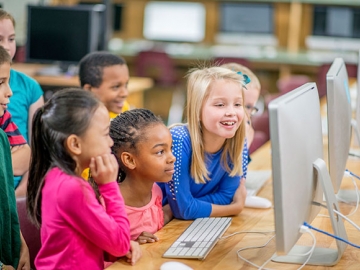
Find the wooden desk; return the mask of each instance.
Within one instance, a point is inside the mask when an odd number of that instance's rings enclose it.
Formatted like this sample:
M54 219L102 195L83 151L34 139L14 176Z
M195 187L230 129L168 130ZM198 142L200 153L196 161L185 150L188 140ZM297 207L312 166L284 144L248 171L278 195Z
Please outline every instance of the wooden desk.
M241 248L265 244L272 234L252 234L248 233L236 235L227 239L220 240L204 261L183 259L166 259L162 258L163 254L192 221L173 220L156 234L160 240L156 243L142 245L143 257L137 262L135 266L131 266L122 259L119 260L107 268L107 270L126 269L145 269L149 270L154 269L158 270L163 263L167 261L180 261L195 269L215 269L228 270L239 269L256 269L237 257L237 250ZM255 209L245 208L240 215L234 217L231 225L224 235L225 236L235 232L244 231L270 231L274 230L274 216L273 209ZM249 167L250 170L258 170L271 169L271 161L270 142L268 142L252 154L252 161ZM265 261L273 255L275 251L275 242L273 239L266 247L242 252L241 255L258 265L262 265ZM348 246L339 263L330 269L360 269L360 252L352 247ZM317 247L337 247L334 239L322 234L314 232L317 242ZM318 216L312 223L313 226L332 233L332 231L329 218ZM346 222L345 226L348 236L348 240L354 243L360 244L359 237L360 232ZM270 262L265 267L272 269L298 269L300 265L283 264ZM348 169L355 173L360 174L360 160L355 158L349 157L348 164ZM272 187L271 180L269 180L258 195L272 200ZM309 236L305 234L300 239L298 243L302 245L312 245L312 240ZM349 214L354 206L339 203L342 214ZM360 211L350 217L356 224L360 224ZM308 265L302 269L328 269L327 267L321 266L314 266ZM343 187L353 188L351 180L343 181ZM327 214L326 210L322 209L321 214Z
M80 82L78 76L44 76L36 75L37 71L42 68L46 67L46 65L36 64L23 64L17 63L12 65L13 69L20 71L30 76L36 80L42 86L47 87L51 86L52 87L64 88L65 87L80 87ZM130 77L129 86L128 85L129 95L127 100L133 107L140 108L144 107L144 91L145 91L153 86L153 80L149 78L137 77Z

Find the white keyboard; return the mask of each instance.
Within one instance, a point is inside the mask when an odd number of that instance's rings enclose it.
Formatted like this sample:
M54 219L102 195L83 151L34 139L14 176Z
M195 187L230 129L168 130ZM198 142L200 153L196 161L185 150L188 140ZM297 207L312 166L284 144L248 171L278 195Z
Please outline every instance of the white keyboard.
M209 253L222 235L227 229L230 226L232 218L226 217L213 217L209 218L199 218L194 220L188 227L180 236L163 255L164 258L177 258L198 259L203 260Z
M271 177L271 170L261 170L257 171L253 170L255 171L248 171L247 174L245 186L247 190L247 196L255 196L264 185L267 180Z

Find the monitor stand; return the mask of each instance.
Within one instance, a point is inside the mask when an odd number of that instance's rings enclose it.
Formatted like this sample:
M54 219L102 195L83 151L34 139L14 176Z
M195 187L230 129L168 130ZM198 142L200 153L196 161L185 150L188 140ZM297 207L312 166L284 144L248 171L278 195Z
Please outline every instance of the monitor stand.
M351 122L352 129L353 133L353 146L357 147L357 149L353 148L350 149L350 153L352 153L356 156L360 157L360 127L359 127L357 122L356 119L352 119Z
M340 216L334 214L333 209L339 210L338 202L337 202L326 164L322 159L317 159L313 164L318 176L318 181L320 181L323 189L326 200L330 219L334 234L340 238L347 239L347 236L344 225L343 220ZM336 239L337 249L329 248L323 248L315 247L315 248L311 257L307 264L314 265L318 265L331 266L336 264L342 256L347 244ZM275 253L271 261L284 263L303 264L308 258L308 256L298 256L304 254L310 251L312 247L310 246L300 246L296 245L287 255L281 256L277 256Z

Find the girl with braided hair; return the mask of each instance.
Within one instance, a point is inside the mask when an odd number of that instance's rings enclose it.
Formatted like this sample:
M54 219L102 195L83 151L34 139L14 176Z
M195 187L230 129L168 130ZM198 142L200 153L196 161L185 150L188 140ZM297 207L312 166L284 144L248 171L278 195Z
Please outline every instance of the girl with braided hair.
M122 113L112 120L110 126L110 136L114 142L112 150L117 158L119 165L119 169L118 180L121 192L125 202L126 211L130 222L130 229L131 239L137 241L142 244L154 242L159 239L153 234L163 227L172 217L169 206L162 208L162 193L160 187L154 182L167 182L171 180L174 172L174 166L175 158L172 152L172 138L169 131L160 118L156 117L152 112L146 109L134 109Z

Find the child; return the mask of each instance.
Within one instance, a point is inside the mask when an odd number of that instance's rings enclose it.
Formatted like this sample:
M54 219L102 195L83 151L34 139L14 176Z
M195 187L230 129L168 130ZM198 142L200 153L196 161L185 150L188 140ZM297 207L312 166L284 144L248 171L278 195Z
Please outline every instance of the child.
M112 119L122 112L130 109L130 105L126 102L126 98L128 95L128 89L127 89L129 78L129 71L125 61L122 57L103 51L93 52L88 54L81 59L79 63L79 75L81 87L95 94L100 101L105 105L109 112L110 119ZM89 170L85 169L81 176L85 179L89 179Z
M0 192L0 218L1 222L0 231L0 269L19 269L30 270L30 260L28 248L21 234L17 212L13 183L13 177L11 165L11 152L8 138L4 131L0 129L0 183L1 187ZM3 86L1 84L0 89L2 90Z
M243 90L244 77L236 72L220 67L212 67L191 70L188 77L187 96L187 125L174 126L171 130L173 140L173 152L176 158L173 180L161 187L166 190L168 202L175 217L181 219L193 219L201 217L237 215L243 209L246 196L246 190L243 181L246 177L248 154L245 138L245 124L243 120L245 116Z
M35 80L24 74L13 69L10 69L10 86L14 95L11 99L11 102L8 106L8 111L12 114L13 120L18 127L26 142L30 142L32 119L35 111L44 104L43 92L39 84ZM0 45L3 46L10 55L12 60L16 52L15 29L15 21L12 15L4 10L0 8ZM25 173L18 173L14 176L15 190L16 197L25 196L25 194L28 178L27 172Z
M141 257L141 250L137 242L130 242L129 222L126 215L123 199L120 193L116 180L118 165L115 158L111 153L112 140L109 135L109 118L107 109L92 93L78 89L68 89L56 92L50 100L40 109L36 112L33 120L32 155L29 173L30 180L28 187L27 206L30 217L35 224L41 227L41 238L42 246L35 260L36 269L103 269L103 250L114 256L122 256L126 254L132 265ZM93 179L98 185L104 207L99 203L92 188L89 183L81 178L81 173L86 166L91 168Z
M158 240L154 233L163 227L171 218L171 211L165 209L165 218L162 207L162 193L160 187L154 182L160 182L164 183L170 181L174 172L174 166L175 158L172 153L172 140L170 132L163 122L150 111L146 109L133 109L119 115L111 121L110 128L110 135L114 142L112 150L116 156L120 166L119 173L119 177L123 181L119 184L121 188L121 192L125 201L127 215L130 221L130 227L131 239L135 240L141 243L153 242Z
M114 118L123 111L129 110L130 106L126 101L128 94L128 89L127 89L129 78L129 71L125 61L122 57L103 51L91 53L82 58L79 64L79 75L81 87L92 92L101 100L108 110L112 120Z
M246 117L247 117L246 124L247 122L246 129L246 135L248 148L252 144L254 137L255 132L250 120L251 116L257 112L258 108L255 106L259 98L261 89L261 85L259 80L255 74L248 68L240 64L236 63L226 63L220 66L226 68L227 68L233 71L240 72L247 75L251 79L250 83L246 85L246 89L244 92L245 104L245 108L247 112Z
M11 148L13 180L14 182L13 186L17 187L16 191L17 195L26 195L26 186L24 185L18 186L22 175L28 171L30 159L30 148L26 142L25 138L21 135L16 125L12 120L11 115L7 109L7 107L10 101L9 99L12 95L12 92L9 86L10 69L11 57L4 48L0 45L0 129L4 130L7 135Z
M10 70L10 86L13 92L13 96L9 105L9 110L13 117L13 120L19 128L20 132L25 138L28 143L30 140L32 119L36 110L44 104L43 92L39 84L35 80L24 74L13 69ZM12 15L0 8L0 45L4 47L13 59L16 51L15 30L15 21Z

